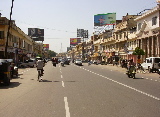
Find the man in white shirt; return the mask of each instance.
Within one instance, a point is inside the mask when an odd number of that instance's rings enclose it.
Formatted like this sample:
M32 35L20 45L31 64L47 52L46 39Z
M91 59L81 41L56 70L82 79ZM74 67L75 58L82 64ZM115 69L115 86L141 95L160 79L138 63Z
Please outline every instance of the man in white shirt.
M42 58L38 58L36 63L37 65L37 70L41 70L42 75L41 73L42 77L44 73L42 72L44 71L43 68L44 64Z

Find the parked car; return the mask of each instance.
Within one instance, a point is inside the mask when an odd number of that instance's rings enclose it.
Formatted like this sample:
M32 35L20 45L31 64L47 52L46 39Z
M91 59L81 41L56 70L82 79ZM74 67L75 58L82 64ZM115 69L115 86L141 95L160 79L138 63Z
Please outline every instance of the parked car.
M28 60L25 60L27 61L20 63L20 67L32 67L32 68L36 66L36 60L32 59Z
M76 59L74 63L77 65L82 65L82 60L80 59Z
M159 68L160 70L160 57L148 57L150 58L146 58L145 61L140 65L144 68L142 69L147 69L149 72L158 71Z

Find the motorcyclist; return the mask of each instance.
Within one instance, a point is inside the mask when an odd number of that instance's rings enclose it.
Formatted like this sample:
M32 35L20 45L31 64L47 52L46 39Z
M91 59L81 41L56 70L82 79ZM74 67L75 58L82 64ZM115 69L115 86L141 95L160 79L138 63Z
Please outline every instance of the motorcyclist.
M63 58L61 61L61 66L65 66L64 65L65 60Z
M128 72L132 66L135 66L135 62L134 64L133 59L130 59L128 63Z

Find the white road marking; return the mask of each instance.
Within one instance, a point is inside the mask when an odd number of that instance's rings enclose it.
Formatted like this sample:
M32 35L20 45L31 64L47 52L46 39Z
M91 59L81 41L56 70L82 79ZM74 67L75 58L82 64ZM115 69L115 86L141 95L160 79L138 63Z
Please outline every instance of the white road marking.
M65 87L64 84L63 80L62 83L62 87Z
M63 78L62 74L61 77L62 78Z
M67 97L64 97L65 107L66 113L66 117L70 117L69 107L68 104Z
M93 73L107 79L111 81L121 85L130 89L134 90L147 96L157 100L160 101L160 98L157 97L142 91L135 88L122 83L107 77L106 77L102 75L97 74L99 73L91 72ZM146 79L148 79L147 77ZM112 71L112 70L111 69L111 71ZM151 80L152 80L152 79L151 78Z

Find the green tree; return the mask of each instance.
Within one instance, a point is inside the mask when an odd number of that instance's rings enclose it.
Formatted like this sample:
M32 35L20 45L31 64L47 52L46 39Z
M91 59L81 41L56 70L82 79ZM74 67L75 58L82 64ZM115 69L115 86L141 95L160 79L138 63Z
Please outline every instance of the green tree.
M140 55L145 55L145 54L144 50L139 48L140 47L136 47L134 51L133 50L133 55L138 55L138 59L140 59Z
M51 57L55 57L57 53L51 50L49 50L48 53L50 56Z

